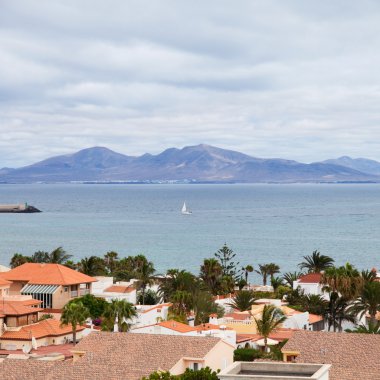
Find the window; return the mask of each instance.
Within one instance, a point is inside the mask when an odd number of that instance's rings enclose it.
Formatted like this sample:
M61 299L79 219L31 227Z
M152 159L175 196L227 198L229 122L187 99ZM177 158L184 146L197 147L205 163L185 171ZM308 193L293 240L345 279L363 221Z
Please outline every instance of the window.
M199 369L199 363L193 363L193 370L196 371Z
M68 287L66 285L64 288L65 293L66 292L68 292Z

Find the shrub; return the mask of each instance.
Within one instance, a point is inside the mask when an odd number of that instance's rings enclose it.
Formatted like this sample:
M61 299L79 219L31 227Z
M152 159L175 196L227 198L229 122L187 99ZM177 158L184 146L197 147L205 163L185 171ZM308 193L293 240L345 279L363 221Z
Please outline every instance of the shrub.
M234 361L253 361L258 358L262 358L263 352L259 350L251 348L239 348L234 351Z

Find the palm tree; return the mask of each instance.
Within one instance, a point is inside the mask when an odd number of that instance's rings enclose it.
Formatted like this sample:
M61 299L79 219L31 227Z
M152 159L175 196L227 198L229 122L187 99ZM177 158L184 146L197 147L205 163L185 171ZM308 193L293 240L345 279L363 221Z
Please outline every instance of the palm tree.
M118 253L113 251L108 251L104 256L105 267L107 268L110 274L113 274L115 271L117 267L118 261Z
M299 279L303 274L304 273L300 272L294 271L296 272L288 272L283 275L283 279L288 286L293 289L293 282Z
M369 282L365 284L362 291L360 296L353 304L350 308L353 312L357 314L361 317L367 313L369 313L370 317L370 322L373 326L377 323L376 316L377 312L380 311L380 282Z
M17 253L15 253L11 259L10 264L10 266L12 269L17 267L28 262L30 262L30 258L21 254Z
M309 294L307 295L303 295L301 298L301 304L303 311L306 311L310 313L319 315L323 315L327 305L327 301L320 295L313 294Z
M271 279L271 286L272 286L274 291L276 291L279 287L280 286L282 285L283 281L284 280L280 277L276 277L272 276Z
M268 268L268 264L259 264L259 270L255 270L255 272L262 276L263 281L263 285L266 286L267 284Z
M361 272L361 276L363 279L363 283L366 284L364 283L375 281L377 274L376 269L371 269L373 270L362 270Z
M43 251L36 251L30 258L31 262L36 263L49 263L50 261L50 257L49 252Z
M73 334L73 340L74 346L76 343L76 335L77 325L83 325L90 316L89 310L80 302L68 302L64 307L62 311L61 320L61 325L71 325Z
M222 267L218 260L214 258L204 259L203 265L201 265L200 272L200 277L214 295L217 295L220 289L220 285L223 271Z
M349 329L344 330L349 333L355 333L374 334L380 334L380 324L378 321L375 325L371 322L369 322L368 327L366 325L362 324L358 326L354 329L353 330Z
M120 331L127 332L130 328L130 324L126 321L130 320L137 315L134 305L130 303L125 300L119 300L113 299L107 306L105 311L103 315L105 319L103 327L108 331L112 331L117 322L117 331L122 332Z
M342 296L348 300L355 299L360 293L363 287L364 282L363 278L357 269L349 263L346 263L345 266L338 267L331 267L326 269L322 275L321 282L322 284L326 285L327 290L340 293Z
M246 265L246 266L242 268L242 269L244 273L245 279L245 281L248 285L248 277L249 273L252 273L254 269L252 265Z
M256 303L257 298L252 290L240 290L235 296L232 301L232 302L226 305L230 306L235 309L241 311L250 311L252 307L252 305Z
M278 265L274 263L269 263L267 264L259 264L259 270L255 270L255 272L261 275L263 279L263 285L266 286L267 284L267 279L268 275L272 278L275 276L273 275L280 272L280 269Z
M104 265L104 261L100 258L96 256L89 256L91 257L86 257L81 260L78 264L78 270L83 273L90 276L103 275L107 272L106 271Z
M305 261L300 263L299 266L301 270L307 270L308 273L319 273L333 266L334 261L335 260L330 257L325 255L321 255L319 251L315 250L316 251L313 251L311 256L303 256L303 257Z
M261 319L254 318L257 327L257 331L260 335L264 337L264 351L267 352L267 341L269 336L272 332L276 330L276 328L286 320L286 317L281 310L272 305L265 305L263 309Z
M58 247L49 253L49 263L63 264L67 261L73 256L67 253L62 247Z
M153 275L155 272L154 266L152 262L145 261L147 262L142 263L141 267L139 267L137 272L136 273L137 276L139 289L141 289L142 299L142 304L145 305L145 294L147 286L149 286L153 284Z
M346 298L342 297L336 292L331 292L329 301L326 308L324 312L324 318L328 325L328 331L330 331L332 326L334 332L338 331L342 331L342 325L343 321L355 322L355 317L352 312L348 309L349 303Z

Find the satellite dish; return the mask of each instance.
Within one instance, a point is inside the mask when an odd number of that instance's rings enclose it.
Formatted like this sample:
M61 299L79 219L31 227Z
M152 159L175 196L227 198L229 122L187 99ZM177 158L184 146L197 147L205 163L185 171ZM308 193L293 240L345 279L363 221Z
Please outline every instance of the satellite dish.
M23 345L22 348L22 350L25 355L29 354L32 348L28 345Z

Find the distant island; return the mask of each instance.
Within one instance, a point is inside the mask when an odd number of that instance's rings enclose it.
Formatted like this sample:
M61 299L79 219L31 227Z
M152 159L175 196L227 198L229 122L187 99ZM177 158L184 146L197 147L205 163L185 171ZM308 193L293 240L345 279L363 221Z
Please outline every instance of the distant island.
M53 157L21 168L6 168L0 169L0 183L68 183L72 182L89 183L242 183L380 183L380 162L363 158L354 159L347 156L308 164L277 158L266 159L254 157L238 152L201 144L180 149L170 148L157 155L147 153L141 156L129 156L118 153L104 147L95 147L84 149L72 154Z

